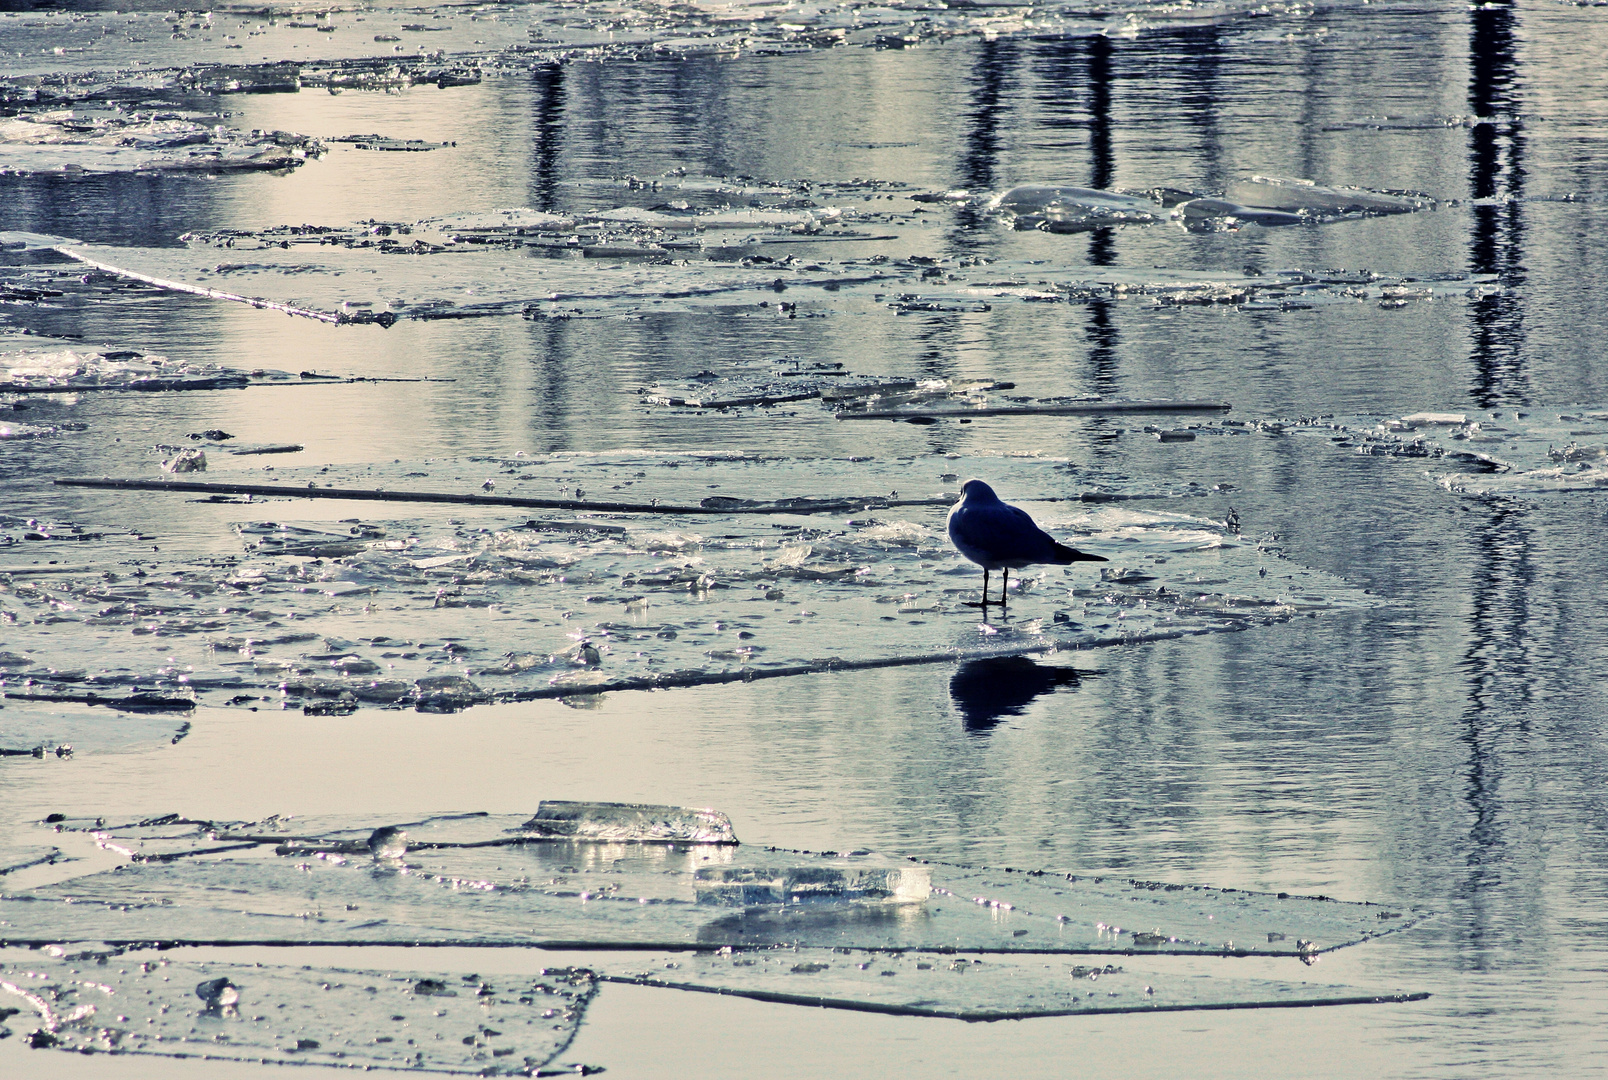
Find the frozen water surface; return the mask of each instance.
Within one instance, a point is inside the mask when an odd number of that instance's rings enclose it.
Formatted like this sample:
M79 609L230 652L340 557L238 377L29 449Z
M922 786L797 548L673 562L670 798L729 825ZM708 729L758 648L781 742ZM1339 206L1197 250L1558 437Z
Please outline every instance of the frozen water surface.
M7 951L4 971L37 970L67 1016L128 960L193 965L153 1027L170 1043L239 1033L241 1058L387 1064L394 1012L307 1010L250 1043L253 986L292 1012L361 984L456 1018L478 1011L463 973L516 968L531 944L633 944L563 953L585 1021L502 999L541 969L487 976L498 1017L440 1033L438 1068L526 1070L575 1034L548 1069L596 1062L625 1075L1058 1074L1068 1045L1112 1075L1457 1076L1590 1075L1603 1055L1602 660L1603 303L1605 22L1568 4L1048 7L510 5L333 11L23 11L0 14L0 325L0 750L0 883L9 935L55 949ZM981 576L945 542L943 512L973 475L1108 565L1030 570L1003 611L972 608ZM31 1053L51 1033L32 1004L1 1021L0 1071L146 1077L185 1063ZM1228 1010L1203 1019L1099 1010L1389 1000L1397 1008ZM668 805L728 811L743 845L692 843L711 822ZM286 943L127 952L106 940ZM608 843L532 838L532 820L611 835ZM56 1026L63 1046L89 1045L105 1014ZM1039 1015L1006 1028L940 1019Z

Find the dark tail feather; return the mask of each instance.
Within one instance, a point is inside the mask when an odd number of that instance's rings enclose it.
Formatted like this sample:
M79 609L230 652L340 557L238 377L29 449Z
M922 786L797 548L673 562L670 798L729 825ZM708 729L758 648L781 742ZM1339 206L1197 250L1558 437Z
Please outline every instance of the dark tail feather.
M1098 555L1082 552L1057 542L1054 546L1055 563L1060 564L1067 564L1078 561L1110 561L1104 557Z

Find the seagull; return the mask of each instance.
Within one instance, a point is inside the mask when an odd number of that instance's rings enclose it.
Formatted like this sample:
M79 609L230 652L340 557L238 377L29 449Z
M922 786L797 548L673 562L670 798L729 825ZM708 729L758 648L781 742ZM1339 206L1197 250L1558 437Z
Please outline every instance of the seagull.
M1006 604L1009 568L1020 569L1032 564L1068 564L1078 561L1109 561L1103 557L1079 551L1060 543L1037 526L1026 512L999 499L991 487L981 480L971 479L963 483L961 499L950 510L947 521L948 535L961 554L984 569L983 600L975 606L988 607L989 572L998 568L1004 572L1001 606Z

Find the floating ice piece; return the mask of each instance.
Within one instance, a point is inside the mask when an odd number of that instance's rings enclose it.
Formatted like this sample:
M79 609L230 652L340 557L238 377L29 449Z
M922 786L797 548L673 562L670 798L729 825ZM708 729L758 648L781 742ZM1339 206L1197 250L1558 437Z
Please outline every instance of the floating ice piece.
M1462 426L1468 422L1466 414L1445 412L1421 412L1403 416L1400 420L1387 422L1387 428L1391 430L1414 430L1426 427Z
M1163 971L1127 970L1132 965L1043 963L1041 958L991 957L787 948L599 957L600 981L719 993L805 1006L980 1021L1101 1013L1154 1012L1236 1008L1268 1008L1420 1001L1429 995L1422 992L1384 991L1339 985L1225 977L1218 972L1182 974Z
M91 963L34 958L0 963L0 1004L15 1026L37 1025L25 1038L34 1048L366 1068L386 1068L479 1075L529 1075L551 1062L569 1046L596 991L595 975L585 969L553 968L534 976L509 976L490 979L430 972L378 971L197 962L138 952L107 956Z
M838 420L873 419L906 419L913 416L944 417L991 417L1069 415L1202 413L1227 412L1233 407L1227 402L1183 399L1161 400L1111 400L1099 399L1051 402L1030 402L1012 405L991 405L985 399L974 405L944 405L937 408L913 406L878 408L879 402L870 402L871 407L854 410L846 409L835 414Z
M730 818L716 810L639 804L557 801L543 801L534 816L520 827L530 838L611 842L669 842L733 844L738 843Z
M738 907L803 904L882 903L924 903L931 892L931 872L926 866L837 868L805 865L801 866L717 866L700 868L695 872L694 887L698 904Z
M1241 222L1269 227L1312 223L1312 219L1297 213L1281 210L1243 205L1226 199L1210 198L1199 198L1182 203L1178 208L1183 225L1192 231L1216 231L1232 228Z
M47 826L50 838L83 829L109 850L122 847L143 858L114 872L90 873L0 898L0 939L19 944L69 940L189 943L452 943L559 947L748 948L794 943L806 947L1107 954L1311 955L1403 929L1423 913L1333 900L1134 881L976 868L878 856L773 852L751 862L733 845L716 846L655 834L653 843L628 819L616 838L530 840L530 823L509 815L457 815L414 823L355 818L213 825L170 818L119 825L69 818ZM408 833L404 855L376 861L375 837ZM244 843L262 848L231 853L227 845Z
M1436 203L1427 196L1411 193L1386 192L1354 187L1323 187L1310 180L1263 176L1253 176L1231 183L1223 194L1226 200L1254 207L1317 215L1364 214L1397 214L1432 208Z
M0 174L161 172L202 173L291 170L324 150L316 139L284 132L245 132L185 119L143 119L117 114L80 116L67 112L21 114L0 121Z
M1028 185L1013 188L998 196L992 206L1016 217L1019 228L1035 228L1051 232L1077 232L1123 224L1153 224L1166 214L1161 206L1147 199L1108 191L1064 186Z

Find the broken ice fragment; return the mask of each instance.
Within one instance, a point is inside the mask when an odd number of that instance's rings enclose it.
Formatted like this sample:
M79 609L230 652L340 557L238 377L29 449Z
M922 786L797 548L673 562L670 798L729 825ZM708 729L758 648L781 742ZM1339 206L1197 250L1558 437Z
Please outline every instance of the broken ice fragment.
M375 830L367 842L368 849L375 859L400 859L407 851L407 833L395 826L386 826Z
M207 467L207 460L204 451L194 448L181 450L174 458L162 462L162 468L165 472L179 474L200 471L205 471Z
M729 818L719 811L656 805L597 802L542 801L535 816L520 827L534 839L552 839L627 842L676 842L734 844L738 842Z
M238 1002L240 997L238 989L227 977L219 977L198 983L194 992L203 1002L209 1012L230 1008Z
M885 903L923 903L931 893L931 872L927 867L865 868L843 868L812 866L773 868L727 867L701 867L695 874L694 887L698 903L729 906L816 903L880 902Z

